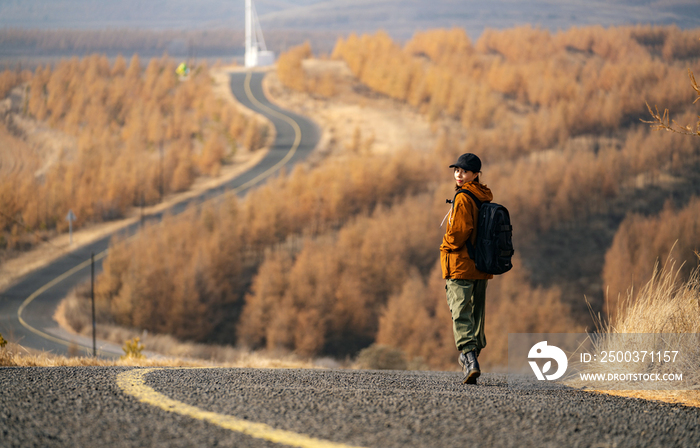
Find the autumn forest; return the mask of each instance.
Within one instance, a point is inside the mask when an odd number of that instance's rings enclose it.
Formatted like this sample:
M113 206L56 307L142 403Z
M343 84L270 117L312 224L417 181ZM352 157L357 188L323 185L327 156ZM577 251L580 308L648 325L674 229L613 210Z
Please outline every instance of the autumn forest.
M128 62L119 56L111 66L106 57L94 55L79 60L74 58L60 62L54 67L38 67L34 73L5 71L0 77L0 96L6 96L13 86L25 82L17 100L20 113L10 119L10 128L17 129L23 117L30 117L74 139L75 151L56 154L56 163L40 167L37 160L27 160L22 167L3 174L0 184L0 232L0 249L13 249L32 243L31 238L54 229L64 231L68 224L62 218L70 207L77 217L77 224L121 218L130 207L156 203L169 193L188 189L197 175L215 176L224 162L241 146L254 151L261 146L266 131L262 125L240 113L235 107L215 97L206 64L199 66L186 82L181 82L175 72L175 62L167 58L150 60L144 70L137 54ZM24 141L8 133L6 150L23 151Z
M700 73L700 31L651 26L574 28L554 33L528 26L503 30L486 30L474 43L462 29L423 31L401 44L384 33L339 38L327 59L344 62L356 79L374 93L419 113L438 136L435 147L396 148L391 154L346 151L280 175L242 198L228 197L218 206L206 205L148 226L132 240L114 239L96 285L98 305L119 325L173 335L185 340L294 352L304 357L348 357L373 344L388 346L432 369L452 368L456 354L438 261L442 217L455 187L448 166L463 152L477 153L483 161L483 179L513 218L516 257L514 270L488 283L485 366L500 365L507 359L507 332L570 332L592 327L586 300L602 315L615 315L619 303L647 282L656 262L672 257L686 275L698 262L700 243L700 138L653 130L647 105L670 110L676 123L695 125L699 116L687 72ZM70 203L82 224L119 218L141 203L154 203L170 192L187 190L197 176L215 176L239 148L258 150L268 129L213 95L207 66L201 66L184 82L175 75L173 61L165 57L142 63L136 55L110 64L104 56L94 55L28 71L0 73L0 98L15 97L23 114L75 140L77 149L43 170L37 160L0 178L0 250L18 250L43 232L65 232L62 216ZM339 101L335 74L314 75L305 72L303 61L315 56L307 43L279 55L276 74L287 89L327 101ZM27 144L8 127L0 130L1 144L21 148Z

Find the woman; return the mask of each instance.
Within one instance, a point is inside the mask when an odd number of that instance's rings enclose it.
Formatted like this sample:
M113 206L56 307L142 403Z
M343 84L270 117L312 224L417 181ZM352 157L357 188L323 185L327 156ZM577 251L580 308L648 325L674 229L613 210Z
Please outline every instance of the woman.
M461 193L455 195L452 207L448 215L446 231L440 248L442 273L446 281L447 301L451 311L453 322L453 329L456 346L460 353L458 360L463 369L464 375L463 383L474 384L480 375L480 370L477 357L486 344L484 331L485 311L485 293L488 281L494 276L477 270L473 260L468 256L467 241L475 242L478 211L477 204L468 194ZM475 154L467 153L461 155L455 164L449 166L454 170L457 191L466 190L472 193L481 202L493 201L493 196L489 188L479 182L481 160Z

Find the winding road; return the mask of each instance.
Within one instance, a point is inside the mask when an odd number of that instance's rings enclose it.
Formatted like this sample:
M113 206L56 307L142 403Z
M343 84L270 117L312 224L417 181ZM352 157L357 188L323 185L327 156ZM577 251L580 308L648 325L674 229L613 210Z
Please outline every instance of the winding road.
M110 235L78 249L40 269L27 275L6 290L0 293L0 334L27 347L51 352L57 354L68 354L70 348L81 350L88 355L92 353L92 339L71 335L59 327L52 317L58 304L74 287L90 278L90 256L95 253L95 268L98 272L112 236ZM231 74L230 86L235 97L243 106L267 116L276 128L276 138L269 152L256 166L219 187L208 190L200 195L175 204L169 211L173 214L182 213L191 203L201 203L228 193L243 195L250 189L260 184L283 167L288 168L307 157L317 144L319 137L319 131L316 125L307 118L282 109L271 103L263 94L262 83L264 72L236 72ZM124 354L119 346L98 340L99 355L111 357ZM139 225L135 224L119 231L128 234L138 232ZM146 216L146 220L158 220L162 218L163 212Z
M510 389L504 375L484 373L476 386L463 386L459 372L189 368L65 367L48 368L0 367L0 447L270 447L274 446L317 447L600 447L700 447L700 410L693 407L591 393L555 385L546 390ZM51 315L59 300L75 285L89 276L88 261L91 252L103 255L110 238L104 238L30 275L5 292L0 299L0 332L12 335L24 345L65 354L69 342L52 329ZM275 146L258 166L224 186L192 200L200 202L229 191L242 194L281 168L300 161L315 147L318 131L310 121L281 110L264 100L260 87L260 73L246 79L245 74L234 74L230 82L235 96L246 106L266 114L278 128ZM174 206L175 213L183 210L190 201ZM103 344L103 354L108 355L115 350ZM136 233L137 226L125 230Z

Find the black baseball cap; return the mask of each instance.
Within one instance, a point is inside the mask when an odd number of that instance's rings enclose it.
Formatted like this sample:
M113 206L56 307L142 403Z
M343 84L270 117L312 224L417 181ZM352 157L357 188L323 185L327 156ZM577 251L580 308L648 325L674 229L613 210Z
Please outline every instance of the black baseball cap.
M466 153L459 156L458 161L449 167L452 168L459 167L466 171L471 171L477 173L481 171L481 161L477 155L470 153Z

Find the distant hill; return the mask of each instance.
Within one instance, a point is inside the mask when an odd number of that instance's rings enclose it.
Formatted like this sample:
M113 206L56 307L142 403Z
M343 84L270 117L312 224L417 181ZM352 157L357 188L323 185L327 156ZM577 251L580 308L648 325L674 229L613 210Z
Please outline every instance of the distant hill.
M528 23L552 30L599 24L605 26L627 24L676 24L681 28L700 27L700 2L693 0L665 0L657 1L633 0L591 1L569 0L537 0L531 1L509 0L482 1L472 0L362 0L356 1L332 0L311 3L307 5L270 12L261 17L262 24L272 28L332 29L338 30L370 32L382 28L395 38L408 39L416 30L456 26L466 29L472 39L477 38L485 28L503 29Z
M421 0L257 0L255 4L264 30L281 30L332 31L341 34L352 32L372 32L380 28L385 30L396 39L408 39L416 30L456 26L465 28L473 40L487 27L500 29L528 23L552 30L588 25L653 24L675 24L681 28L700 27L700 3L696 0L534 0L525 2L518 0L495 0L486 2L474 0L435 0L428 2ZM0 27L10 28L73 29L134 28L147 29L243 29L244 1L198 0L161 0L145 2L137 0L118 0L107 2L99 0L6 0L0 3Z

